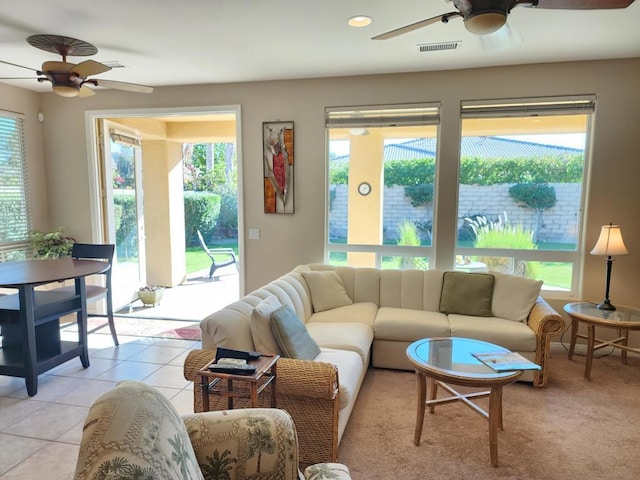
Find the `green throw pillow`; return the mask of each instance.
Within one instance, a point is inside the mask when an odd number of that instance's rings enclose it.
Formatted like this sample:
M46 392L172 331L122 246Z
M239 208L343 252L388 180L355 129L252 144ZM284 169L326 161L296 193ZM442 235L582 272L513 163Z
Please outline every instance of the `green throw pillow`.
M306 327L298 317L295 311L288 305L284 305L271 313L271 329L274 337L284 357L307 360L313 360L320 353L320 349L315 341L309 334Z
M456 272L445 272L443 276L443 283L440 302L440 312L450 314L458 314L474 316L488 317L493 316L492 309L492 302L493 290L495 278L492 274Z

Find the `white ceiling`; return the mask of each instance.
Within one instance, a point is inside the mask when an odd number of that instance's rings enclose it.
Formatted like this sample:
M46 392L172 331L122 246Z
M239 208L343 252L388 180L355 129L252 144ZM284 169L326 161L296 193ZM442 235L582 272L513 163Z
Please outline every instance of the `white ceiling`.
M63 35L85 40L95 45L99 51L92 59L101 62L117 62L125 66L100 75L96 78L159 86L304 78L399 72L407 72L561 61L640 57L640 0L623 10L566 11L516 7L507 19L513 39L508 48L483 47L480 37L467 33L461 19L453 19L447 24L438 23L393 39L373 41L370 37L401 26L454 10L448 0L205 0L111 0L98 2L90 0L0 0L0 59L37 69L44 61L61 59L55 55L32 47L25 40L30 35L40 33ZM457 50L418 53L416 45L461 40ZM347 26L347 18L359 14L373 16L373 24L358 29ZM0 77L35 76L35 72L0 64ZM36 91L46 91L51 87L30 79L5 82ZM88 57L69 57L69 61L79 63Z

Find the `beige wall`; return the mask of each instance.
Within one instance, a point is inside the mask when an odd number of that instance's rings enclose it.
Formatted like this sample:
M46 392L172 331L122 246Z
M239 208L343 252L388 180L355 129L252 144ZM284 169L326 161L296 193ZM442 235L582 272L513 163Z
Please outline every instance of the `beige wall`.
M442 163L440 173L444 177L455 175L457 147L454 134L459 126L460 101L488 98L515 98L595 93L597 100L593 140L591 181L587 187L586 252L594 244L602 225L611 221L621 224L630 255L619 259L614 264L611 295L612 302L640 307L640 189L637 184L640 179L640 59L503 67L481 69L404 74L159 88L150 96L104 90L89 99L65 99L50 93L41 94L41 108L46 116L43 141L46 162L50 225L64 225L83 241L90 235L87 141L85 131L85 111L92 110L242 105L242 148L245 234L247 228L260 228L260 240L247 240L244 260L245 290L250 291L299 264L323 261L325 196L325 151L324 110L326 106L386 104L441 101L443 132L440 143ZM265 215L262 204L262 121L291 120L295 122L296 182L295 215ZM586 254L582 299L600 302L604 293L605 260ZM441 225L439 252L452 256L455 233L455 212ZM34 103L33 94L18 91L28 106ZM39 137L40 131L35 124L27 131ZM560 310L564 303L562 299L554 303ZM454 207L455 191L448 195Z

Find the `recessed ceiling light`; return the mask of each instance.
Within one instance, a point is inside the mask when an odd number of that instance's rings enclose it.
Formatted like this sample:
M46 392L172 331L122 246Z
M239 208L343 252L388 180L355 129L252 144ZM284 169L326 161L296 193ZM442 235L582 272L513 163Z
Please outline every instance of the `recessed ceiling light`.
M348 24L353 27L364 27L370 25L372 22L372 18L368 16L364 15L355 15L357 16L353 16L348 19Z

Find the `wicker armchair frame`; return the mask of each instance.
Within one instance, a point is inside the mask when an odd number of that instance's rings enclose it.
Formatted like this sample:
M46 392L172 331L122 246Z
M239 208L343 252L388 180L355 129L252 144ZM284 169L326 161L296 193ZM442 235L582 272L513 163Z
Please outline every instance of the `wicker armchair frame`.
M294 421L298 435L299 449L299 460L302 465L337 461L338 453L338 413L339 409L338 372L337 367L329 363L280 358L277 363L276 394L276 407L285 410L290 414ZM194 413L203 412L202 393L198 371L215 358L215 350L192 350L185 360L183 369L185 379L194 382ZM209 410L227 410L227 399L210 392L209 397ZM250 406L248 399L236 399L233 406L237 408L246 408ZM260 406L269 407L269 395L262 395L259 399Z

